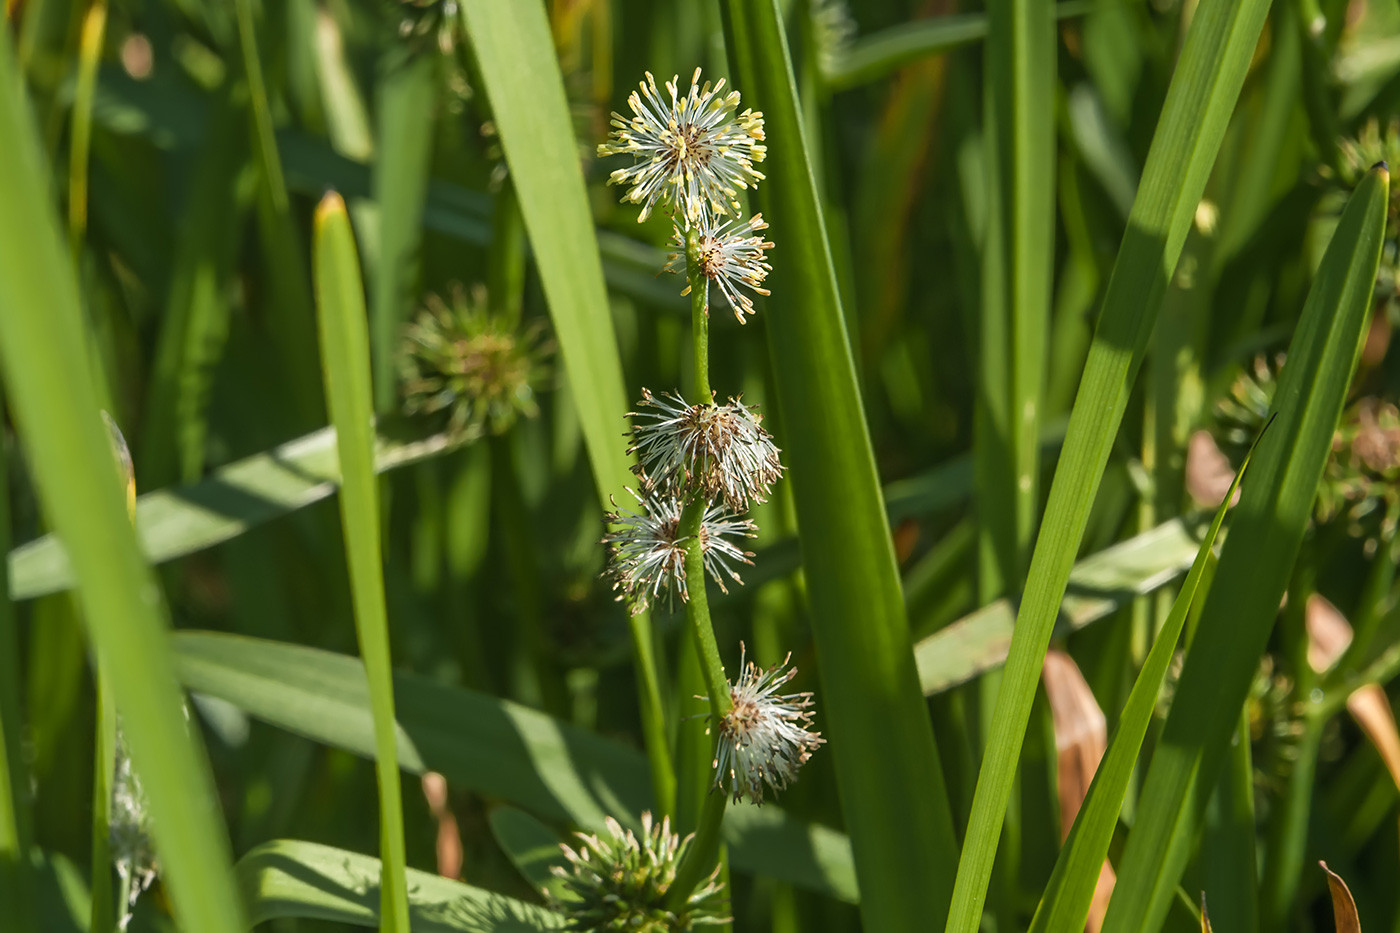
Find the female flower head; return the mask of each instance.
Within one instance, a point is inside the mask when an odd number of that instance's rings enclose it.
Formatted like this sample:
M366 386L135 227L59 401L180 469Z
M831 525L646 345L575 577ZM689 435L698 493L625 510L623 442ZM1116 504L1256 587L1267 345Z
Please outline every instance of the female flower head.
M752 299L740 290L741 286L759 295L768 296L771 292L762 285L771 268L765 259L765 251L775 246L757 233L769 227L760 214L754 214L748 221L730 220L719 222L712 218L706 218L696 227L699 233L697 247L701 273L717 288L727 301L740 324L746 323L746 316L755 313ZM687 234L678 224L673 231L672 243L676 251L668 255L666 271L679 272L686 270ZM687 296L692 288L688 285L681 293Z
M689 405L679 396L668 392L656 397L644 388L639 410L628 415L634 419L633 444L627 452L639 454L638 472L645 487L675 493L688 489L698 489L708 500L721 499L731 511L740 512L748 509L750 501L765 502L772 485L781 477L783 468L770 435L761 426L761 415L735 398L725 405L705 404Z
M797 674L796 668L786 668L791 656L767 672L744 658L741 642L741 670L738 682L730 686L732 707L718 723L717 751L713 765L715 772L715 788L732 793L735 801L746 795L756 804L762 804L764 782L775 791L783 790L795 779L798 770L824 741L820 733L806 731L812 719L812 692L781 695L778 690Z
M753 167L766 156L762 114L747 110L736 116L740 95L736 90L721 96L725 81L699 86L701 70L697 68L687 95L678 95L678 76L665 84L670 100L665 102L650 71L627 100L634 116L627 118L614 112L608 141L598 146L598 156L633 155L635 164L612 172L608 183L631 185L623 200L643 205L638 220L644 221L659 200L674 203L685 227L712 213L735 214L740 210L736 193L765 177Z
M640 495L629 489L641 508L641 513L623 509L604 515L605 523L619 526L601 539L611 552L608 571L619 600L630 599L634 614L644 611L653 600L665 595L669 603L677 593L683 601L688 599L685 569L686 546L690 539L679 532L683 503L678 496L647 493ZM744 551L730 539L755 536L756 526L751 521L729 513L720 505L709 506L703 515L699 535L702 547L704 568L723 592L727 592L722 574L743 585L734 564L751 564L752 553Z
M567 895L552 904L569 919L567 929L579 931L631 931L635 933L675 933L699 926L729 923L729 918L723 916L723 884L718 880L719 866L690 893L680 913L666 907L667 896L677 874L677 867L693 836L682 839L671 831L668 817L655 824L649 812L642 813L642 832L639 837L610 817L606 821L607 836L578 833L578 848L560 845L571 867L554 866L550 871L562 880Z

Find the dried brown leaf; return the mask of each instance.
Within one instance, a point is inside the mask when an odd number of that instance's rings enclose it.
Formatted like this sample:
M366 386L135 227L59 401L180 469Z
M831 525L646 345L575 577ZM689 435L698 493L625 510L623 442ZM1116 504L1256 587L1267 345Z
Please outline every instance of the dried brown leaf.
M1388 697L1383 688L1377 684L1370 684L1357 689L1348 697L1347 708L1380 755L1398 788L1400 788L1400 731Z
M1087 793L1094 774L1107 747L1107 729L1106 718L1074 661L1066 653L1052 650L1047 652L1042 671L1042 680L1051 709L1056 739L1058 789L1062 838L1067 837ZM1087 933L1098 933L1113 890L1115 874L1106 860L1101 867L1086 924Z
M1337 933L1360 933L1361 929L1359 918L1354 901L1346 884L1340 876L1330 870L1324 861L1318 863L1326 873L1333 904L1335 925Z

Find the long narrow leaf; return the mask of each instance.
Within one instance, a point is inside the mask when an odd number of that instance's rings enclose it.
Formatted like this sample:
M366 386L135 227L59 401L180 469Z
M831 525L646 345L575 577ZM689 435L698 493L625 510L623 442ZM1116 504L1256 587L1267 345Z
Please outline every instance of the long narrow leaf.
M635 749L582 730L525 707L468 690L450 688L418 676L399 672L394 676L398 719L398 760L401 768L416 775L429 770L443 774L451 784L518 806L548 821L568 821L590 831L602 831L608 814L635 829L640 812L655 809L644 756ZM227 701L252 716L327 745L367 758L375 753L366 672L358 659L307 647L209 632L180 632L174 637L180 680L188 689ZM731 807L724 824L735 870L777 878L850 903L858 898L847 837L822 826L802 824L773 805Z
M381 850L383 854L382 909L386 929L394 933L409 933L408 904L404 875L406 864L402 808L396 748L392 669L380 545L378 487L373 464L374 431L368 329L360 267L348 213L340 196L331 191L315 212L314 278L327 402L336 431L342 477L340 502L358 638L367 673L374 724L376 769L379 789Z
M0 186L4 213L0 220L0 363L45 512L71 556L88 634L122 715L135 766L147 790L156 844L179 924L210 933L238 933L244 928L231 877L227 838L216 816L216 799L207 762L185 730L181 699L173 678L165 610L150 570L140 555L118 483L112 478L110 449L86 355L78 289L54 213L45 200L50 189L7 29L0 31Z
M1318 270L1290 347L1275 399L1277 424L1261 443L1254 479L1244 492L1232 534L1225 548L1143 790L1144 807L1130 836L1105 931L1153 930L1163 915L1187 858L1199 812L1198 789L1212 786L1297 556L1364 334L1385 224L1388 174L1382 164L1368 174L1349 201Z
M820 701L830 735L845 822L852 835L866 928L890 932L926 930L945 910L955 849L951 815L927 708L920 692L894 554L819 201L810 166L786 39L775 0L729 0L725 34L746 103L765 112L769 178L757 190L775 242L774 299L766 304L768 339L784 430L779 440L788 451L821 677Z
M1076 552L1160 304L1236 100L1267 13L1268 0L1203 0L1194 16L1172 82L1106 294L1037 541L1000 692L963 849L948 930L972 933L980 922L988 883L1043 658Z
M1082 929L1090 909L1100 866L1104 860L1161 687L1223 522L1250 461L1246 456L1199 547L1192 566L1131 691L1088 792L1054 868L1031 926L1031 933Z
M249 919L254 925L285 918L315 919L363 927L383 927L376 888L381 871L379 860L353 852L305 841L277 840L260 845L240 859L235 869ZM565 924L562 915L531 904L422 871L410 870L407 875L410 887L409 915L414 933L524 933L531 931L561 929Z
M544 291L602 506L633 480L625 445L620 440L627 408L621 364L562 78L543 4L532 0L503 3L493 0L463 0L462 17L480 70ZM643 727L658 797L668 799L674 785L648 617L643 614L629 617Z
M491 0L466 0L461 5L468 36L475 52L525 223L578 413L601 502L632 481L624 444L619 441L628 408L620 360L564 90L543 6L535 0L502 3Z

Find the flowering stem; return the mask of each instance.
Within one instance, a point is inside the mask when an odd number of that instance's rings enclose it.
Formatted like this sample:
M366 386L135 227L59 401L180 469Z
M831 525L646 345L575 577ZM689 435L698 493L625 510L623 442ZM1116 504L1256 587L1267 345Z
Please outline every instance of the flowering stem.
M717 856L722 822L729 796L723 788L717 788L706 795L695 834L679 863L674 880L667 894L666 908L677 915L682 913L691 894L704 877L713 869Z
M703 545L700 535L703 516L706 506L703 496L696 496L687 503L681 517L679 533L686 541L686 611L697 649L710 700L711 712L717 721L731 708L729 684L720 657L708 607L703 556Z
M696 389L700 397L700 404L709 404L714 400L709 381L708 354L708 278L704 275L700 252L700 235L697 227L692 227L686 235L686 266L692 309L692 322L695 364Z

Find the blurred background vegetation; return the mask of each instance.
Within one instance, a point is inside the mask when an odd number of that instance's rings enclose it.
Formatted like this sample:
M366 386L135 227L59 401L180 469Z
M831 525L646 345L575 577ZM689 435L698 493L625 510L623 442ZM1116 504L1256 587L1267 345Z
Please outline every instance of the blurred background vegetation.
M626 749L644 748L628 614L606 584L599 503L582 427L476 61L453 2L366 0L205 3L192 0L7 0L6 21L69 236L99 395L130 447L144 535L176 626L354 653L351 592L333 486L338 477L318 360L311 274L312 209L328 188L345 196L364 268L379 439L382 546L393 665L420 678L399 700L447 739L473 709L433 690L459 687L528 706ZM1004 839L988 927L1025 929L1051 873L1062 833L1195 548L1202 509L1215 507L1269 410L1282 354L1346 196L1372 162L1400 157L1400 5L1380 0L1276 0L1163 306L1092 511L1057 633L1070 672L1038 695ZM985 12L956 0L794 0L783 5L805 124L865 411L891 521L912 637L959 833L965 828L1018 584L985 554L988 518L1007 506L976 495L989 450L976 450L986 288ZM1400 755L1391 688L1305 712L1326 672L1370 666L1393 675L1400 622L1395 572L1400 494L1400 355L1390 337L1400 318L1399 199L1393 198L1369 329L1287 603L1244 710L1253 751L1250 825L1260 851L1263 930L1332 929L1322 858L1349 881L1367 930L1400 930ZM1054 201L1052 295L1044 345L1039 486L1047 488L1102 299L1195 0L1069 0L1057 6L1052 169L1036 180ZM627 393L693 388L684 282L659 270L672 230L661 214L638 226L593 151L642 73L729 75L719 5L691 0L548 0L546 6L592 208ZM66 565L47 532L24 460L7 423L12 592L18 625L13 647L42 929L87 929L97 694ZM301 839L363 854L379 851L373 752L312 695L218 679L239 666L236 644L177 641L177 667L208 752L235 858L271 839ZM511 767L431 744L422 734L420 768L446 775L404 778L407 865L532 902L539 886L522 852L577 823L577 811L510 796ZM786 484L753 515L762 529L745 584L711 601L722 642L770 665L792 650L802 690L819 690L791 492ZM858 930L851 865L810 869L779 831L731 874L736 929ZM742 329L717 305L711 383L764 409L766 427L786 446L760 310ZM668 721L683 734L703 708L684 676L682 619L652 612ZM774 809L804 822L844 830L831 754L820 752ZM1209 834L1181 885L1193 903L1213 872ZM133 930L171 924L160 890L140 903ZM616 758L627 782L648 785L643 759ZM332 920L279 918L273 929L331 929ZM292 654L258 676L309 670ZM677 767L709 752L678 740ZM784 230L772 229L774 268L785 262ZM621 448L627 420L609 413Z

